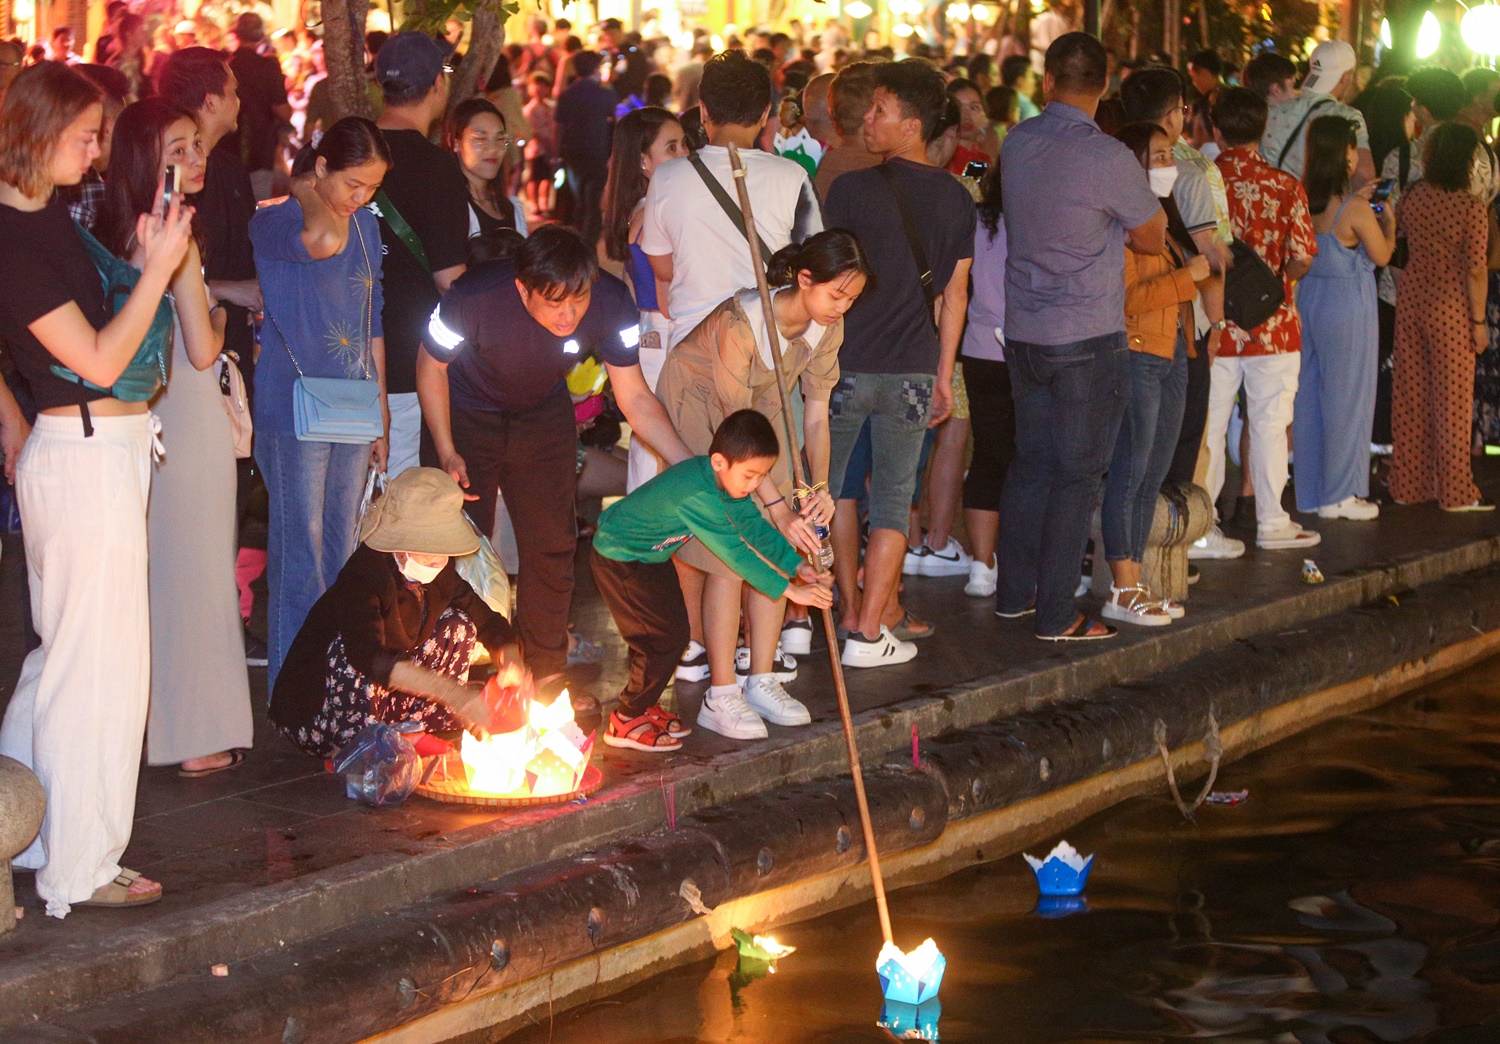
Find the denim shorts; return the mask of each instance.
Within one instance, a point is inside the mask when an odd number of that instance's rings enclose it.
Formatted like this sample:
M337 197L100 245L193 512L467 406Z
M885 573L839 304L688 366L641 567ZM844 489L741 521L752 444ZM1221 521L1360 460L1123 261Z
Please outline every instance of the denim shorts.
M884 374L844 373L830 396L830 486L845 493L861 476L847 473L862 429L869 421L870 455L869 521L871 529L890 529L906 534L909 523L909 509L916 484L919 461L931 414L934 376L929 374Z

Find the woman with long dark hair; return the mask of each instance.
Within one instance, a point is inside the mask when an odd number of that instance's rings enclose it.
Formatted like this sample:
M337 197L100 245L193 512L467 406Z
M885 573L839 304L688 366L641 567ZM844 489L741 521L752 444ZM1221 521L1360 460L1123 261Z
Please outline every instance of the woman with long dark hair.
M152 669L146 753L149 765L179 764L182 776L201 776L239 764L252 743L253 727L235 574L238 540L236 508L237 470L233 435L213 364L222 349L225 312L204 287L198 245L192 243L172 299L176 318L168 384L151 404L161 423L165 456L158 462L151 486L148 518ZM173 167L179 193L190 196L203 188L206 161L193 115L152 97L126 107L115 124L110 173L97 227L103 242L120 257L133 258L137 222L159 206L158 188Z
M829 397L839 378L838 351L843 339L843 315L866 288L871 270L857 239L845 230L828 230L773 254L769 267L774 317L766 317L757 290L744 290L721 303L669 353L656 390L680 436L694 453L706 453L718 423L739 409L753 408L771 418L781 432L781 402L768 340L768 322L774 318L782 346L782 378L788 387L800 381L804 403L800 437L809 465L808 478L819 490L802 509L805 520L827 526L833 518L833 501L826 488L829 464ZM702 727L737 740L765 737L764 719L783 726L810 723L806 708L787 694L781 684L795 677L795 663L777 655L785 605L751 590L747 618L749 649L736 650L743 584L740 576L702 547L692 543L677 554L678 567L703 574L700 612L689 602L690 629L700 647L689 647L685 661L706 651L711 685L697 720ZM758 490L763 514L779 528L791 517L792 478L783 454ZM612 721L611 727L628 733L635 723ZM743 696L736 676L745 676Z
M471 98L454 107L445 123L445 144L459 159L469 190L470 238L508 227L526 236L528 230L524 207L519 199L506 195L506 157L514 138L508 131L508 122L499 110L485 98Z
M1318 247L1310 269L1298 283L1296 293L1302 328L1302 359L1293 417L1293 437L1296 450L1296 499L1299 512L1316 512L1320 518L1375 519L1380 508L1369 500L1369 456L1375 408L1379 339L1375 269L1389 261L1395 249L1395 214L1388 206L1377 211L1368 201L1373 186L1351 193L1349 180L1357 158L1354 122L1337 115L1314 118L1308 129L1303 179Z
M265 305L254 397L255 453L270 496L268 547L268 687L274 688L276 676L309 610L336 577L355 546L355 523L370 463L383 470L389 453L381 285L381 244L377 218L366 209L392 162L381 130L370 120L348 116L332 125L317 146L304 148L293 169L293 193L287 201L259 210L251 221L250 234ZM294 418L294 390L303 377L377 381L385 435L370 443L326 442L314 434L300 438Z
M163 212L144 213L135 223L136 269L124 265L71 221L54 188L79 183L98 154L102 107L98 88L63 64L46 62L20 71L0 110L0 271L5 272L6 292L0 295L0 335L41 412L15 469L18 505L25 532L29 590L41 645L27 656L0 730L0 753L33 769L47 794L46 816L39 836L14 864L36 871L36 889L51 916L65 917L75 904L134 906L159 900L162 887L117 862L130 840L150 686L147 515L154 423L146 404L156 389L171 328L165 294L201 285L200 271L185 272L193 212L176 198Z
M1427 138L1423 178L1402 194L1396 208L1397 230L1407 239L1409 255L1397 300L1392 415L1394 444L1388 487L1393 499L1404 504L1436 500L1444 511L1493 511L1495 505L1482 500L1472 477L1471 434L1474 399L1475 358L1489 346L1485 316L1488 232L1486 202L1470 191L1474 163L1484 146L1476 131L1463 123L1441 123Z
M1135 153L1168 215L1169 234L1165 248L1159 255L1141 255L1125 250L1125 321L1129 345L1130 381L1125 412L1106 479L1101 519L1104 550L1112 575L1111 593L1102 610L1105 618L1143 626L1164 626L1183 615L1182 606L1152 591L1143 579L1141 566L1154 518L1159 491L1169 471L1180 432L1186 397L1188 341L1195 326L1190 305L1197 293L1196 284L1210 278L1209 261L1201 254L1186 255L1187 235L1171 193L1178 173L1170 139L1159 124L1135 121L1122 127L1115 136Z
M668 322L659 305L659 288L648 259L639 244L644 214L644 202L651 175L662 162L687 155L682 127L675 116L663 108L647 107L626 114L615 126L608 176L602 199L604 216L602 236L605 253L610 259L625 265L626 282L631 286L640 314L640 366L648 386L654 391L665 359ZM646 447L633 439L630 447L628 488L632 489L656 474L657 461Z

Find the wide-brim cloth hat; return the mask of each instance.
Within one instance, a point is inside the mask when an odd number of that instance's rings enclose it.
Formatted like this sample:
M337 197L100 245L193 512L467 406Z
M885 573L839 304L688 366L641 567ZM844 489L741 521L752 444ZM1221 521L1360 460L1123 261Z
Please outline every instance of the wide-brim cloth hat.
M1341 40L1329 40L1321 43L1314 49L1310 57L1310 70L1302 85L1302 90L1322 94L1331 94L1345 74L1357 66L1357 57L1351 45Z
M361 541L375 551L454 556L470 555L479 548L479 536L463 515L464 494L457 482L445 472L435 468L411 467L388 483L383 494L369 506L360 535Z

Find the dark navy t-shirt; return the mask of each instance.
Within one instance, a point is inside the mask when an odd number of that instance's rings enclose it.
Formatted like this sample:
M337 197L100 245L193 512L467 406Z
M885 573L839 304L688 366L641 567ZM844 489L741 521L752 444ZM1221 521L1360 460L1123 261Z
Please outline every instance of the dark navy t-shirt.
M593 286L589 307L574 333L564 338L552 333L528 313L515 283L515 268L511 261L490 261L469 270L455 282L432 315L423 343L427 353L447 365L451 405L487 411L521 411L533 409L563 388L566 375L578 362L592 354L608 364L626 366L639 364L639 315L629 290L621 280L602 272Z

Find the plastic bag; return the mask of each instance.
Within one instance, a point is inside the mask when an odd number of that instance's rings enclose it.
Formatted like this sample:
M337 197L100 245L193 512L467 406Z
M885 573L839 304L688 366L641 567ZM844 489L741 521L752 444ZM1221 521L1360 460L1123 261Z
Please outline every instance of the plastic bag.
M336 772L344 776L347 796L361 803L377 806L396 805L405 800L421 781L421 760L412 744L403 733L407 731L420 731L420 724L410 723L394 726L380 722L372 722L361 729L343 752L336 766Z
M465 513L464 518L480 540L480 546L474 553L456 558L456 569L460 576L492 610L509 619L511 614L511 588L509 578L502 561L488 539Z

